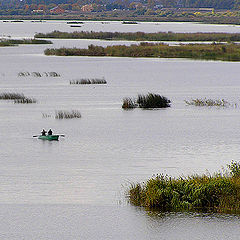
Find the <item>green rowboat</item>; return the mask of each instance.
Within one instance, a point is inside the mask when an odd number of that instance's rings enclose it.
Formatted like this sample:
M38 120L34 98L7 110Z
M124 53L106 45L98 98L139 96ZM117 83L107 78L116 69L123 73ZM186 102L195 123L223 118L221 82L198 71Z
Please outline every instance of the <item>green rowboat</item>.
M57 141L59 137L59 135L48 135L44 136L40 135L42 136L38 136L38 139L46 140L53 141L51 140L56 140Z

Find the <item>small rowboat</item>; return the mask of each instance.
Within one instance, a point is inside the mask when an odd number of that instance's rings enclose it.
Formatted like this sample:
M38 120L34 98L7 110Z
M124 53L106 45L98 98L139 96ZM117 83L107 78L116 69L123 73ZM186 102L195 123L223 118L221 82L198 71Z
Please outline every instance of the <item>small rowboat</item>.
M40 135L39 137L38 135L38 139L47 140L52 141L53 140L58 141L59 135L48 135L44 136Z

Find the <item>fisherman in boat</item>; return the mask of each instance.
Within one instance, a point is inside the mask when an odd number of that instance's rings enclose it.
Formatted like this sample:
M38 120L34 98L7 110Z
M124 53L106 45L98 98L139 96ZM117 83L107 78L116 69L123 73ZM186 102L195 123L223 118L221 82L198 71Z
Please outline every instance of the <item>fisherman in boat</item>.
M49 128L48 135L52 135L52 130L50 129Z
M43 129L41 133L43 135L41 136L46 136L46 131Z

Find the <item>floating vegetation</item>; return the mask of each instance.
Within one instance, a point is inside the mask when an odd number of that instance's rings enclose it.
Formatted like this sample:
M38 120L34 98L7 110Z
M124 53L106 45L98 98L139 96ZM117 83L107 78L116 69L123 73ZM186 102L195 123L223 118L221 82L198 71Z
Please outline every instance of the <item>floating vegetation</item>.
M17 93L11 93L7 92L5 93L1 93L0 95L0 99L3 100L14 100L14 103L27 103L25 104L32 103L36 103L37 101L36 99L27 97L24 94L20 93L21 94Z
M219 107L229 107L230 105L231 104L223 99L216 99L218 100L212 99L203 98L205 99L200 99L196 98L198 99L193 99L189 101L185 100L185 102L187 105L202 106L206 106L210 107L214 106Z
M157 108L165 108L170 107L170 105L171 101L165 97L158 94L150 93L149 93L146 95L139 94L137 98L137 99L128 98L124 98L122 108L125 109L132 109L137 107L146 109Z
M14 103L19 104L25 104L36 103L37 101L37 100L33 98L29 98L25 97L21 99L16 99L15 98Z
M81 118L81 114L80 111L76 110L67 111L65 110L57 110L59 111L55 111L55 119L70 119L77 118Z
M128 190L128 199L133 205L142 206L148 208L157 208L162 211L200 211L229 212L240 211L240 163L232 161L232 163L228 166L229 172L224 173L218 173L211 175L194 175L186 177L182 177L176 178L161 174L155 176L143 183L132 184Z
M30 77L28 76L37 77L60 77L60 74L56 72L42 72L44 73L36 72L19 72L18 75L20 77Z
M98 78L90 78L92 79L86 78L81 78L83 79L76 80L72 80L71 79L70 84L107 84L107 80L106 82L105 78L100 78L102 79Z

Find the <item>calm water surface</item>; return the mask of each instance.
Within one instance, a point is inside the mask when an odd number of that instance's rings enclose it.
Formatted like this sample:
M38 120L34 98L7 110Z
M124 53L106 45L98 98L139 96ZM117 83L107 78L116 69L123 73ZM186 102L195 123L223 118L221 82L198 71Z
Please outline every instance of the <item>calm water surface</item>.
M0 48L0 84L1 92L18 92L37 99L38 104L20 105L7 101L0 101L0 203L0 239L239 239L239 216L204 214L151 213L128 205L123 195L130 182L143 181L157 173L165 173L175 176L218 171L232 160L239 160L239 108L218 109L214 108L197 108L186 106L183 100L200 97L223 98L231 102L239 103L240 84L239 79L239 63L204 61L195 61L180 59L153 59L78 57L48 57L43 55L43 50L48 47L71 46L85 47L92 42L104 46L119 42L97 41L55 40L53 45L43 46L24 46ZM115 22L108 24L91 22L83 24L87 30L105 30L132 31L137 27L141 31L208 31L218 31L237 32L240 27L181 23L142 23L135 26L125 25ZM122 99L153 91L162 94L172 100L172 108L152 111L144 110L123 111L121 107ZM74 30L63 22L52 22L42 23L0 23L1 34L19 37L33 36L34 32L47 32L55 29L64 30ZM67 135L58 142L44 142L32 137L40 132L42 128L52 128L54 132ZM106 77L107 85L94 85L90 86L70 85L68 81L85 78ZM80 110L83 118L70 120L54 120L55 110L72 110ZM43 77L17 77L20 71L37 72L57 71L61 76L57 78ZM52 116L48 118L42 118L43 112Z

